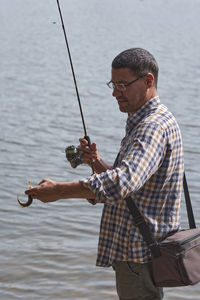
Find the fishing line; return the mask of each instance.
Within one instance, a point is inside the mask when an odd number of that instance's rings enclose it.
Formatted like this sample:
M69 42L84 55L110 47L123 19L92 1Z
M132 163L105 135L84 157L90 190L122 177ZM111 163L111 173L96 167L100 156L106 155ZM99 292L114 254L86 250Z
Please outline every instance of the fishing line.
M84 118L81 103L78 88L76 78L72 61L69 45L66 32L64 23L62 14L60 5L59 0L56 0L57 2L58 9L61 21L63 31L66 45L69 58L71 69L73 77L76 93L79 106L81 116L84 132L84 137L88 142L89 147L91 143L90 140L89 135L88 137L87 132Z

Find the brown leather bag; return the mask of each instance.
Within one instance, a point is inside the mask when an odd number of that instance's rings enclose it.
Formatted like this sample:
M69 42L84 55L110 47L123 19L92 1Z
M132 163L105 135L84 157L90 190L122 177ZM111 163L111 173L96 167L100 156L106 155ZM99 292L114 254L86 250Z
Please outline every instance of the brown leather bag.
M131 198L126 198L127 205L134 219L134 223L139 229L143 237L151 251L152 257L152 262L153 274L155 285L163 287L171 287L193 285L200 282L200 228L196 228L193 212L185 175L184 175L183 184L190 229L177 231L159 242L155 241L149 228L143 217L140 213L137 207Z
M156 257L152 257L152 263L154 280L157 286L168 287L181 286L190 285L194 285L200 281L200 228L192 229L182 230L170 236L164 240L159 244L160 256Z

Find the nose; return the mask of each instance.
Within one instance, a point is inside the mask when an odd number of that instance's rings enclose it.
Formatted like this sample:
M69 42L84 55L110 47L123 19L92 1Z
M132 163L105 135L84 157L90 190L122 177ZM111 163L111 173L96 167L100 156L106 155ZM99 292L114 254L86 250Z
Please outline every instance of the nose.
M122 94L122 91L119 91L116 86L113 88L112 96L115 97L116 97Z

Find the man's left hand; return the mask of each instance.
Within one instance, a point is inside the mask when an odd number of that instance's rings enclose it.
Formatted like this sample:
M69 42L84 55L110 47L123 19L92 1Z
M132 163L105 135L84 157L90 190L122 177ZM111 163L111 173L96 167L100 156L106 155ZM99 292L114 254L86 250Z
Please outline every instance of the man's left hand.
M26 194L30 196L34 199L37 199L43 202L52 202L56 201L60 199L59 194L59 186L57 182L46 178L41 181L38 186L32 188L25 191L25 195Z

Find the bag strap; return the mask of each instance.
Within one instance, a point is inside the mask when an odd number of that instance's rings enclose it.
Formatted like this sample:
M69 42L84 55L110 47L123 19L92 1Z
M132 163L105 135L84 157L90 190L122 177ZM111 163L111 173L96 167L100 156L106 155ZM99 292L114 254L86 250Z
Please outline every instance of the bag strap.
M133 217L134 225L139 228L139 230L142 235L144 240L147 244L150 249L152 254L154 257L158 257L160 256L160 252L157 241L153 238L152 234L149 227L144 218L141 214L138 208L135 204L131 197L126 197L128 198L125 198L127 205Z
M196 228L196 226L193 212L190 196L188 187L186 178L185 173L184 171L183 181L184 193L186 205L187 212L189 225L190 229Z
M138 208L134 202L131 197L126 197L128 198L125 198L127 205L133 217L134 223L135 226L139 228L139 230L148 246L150 249L153 256L156 257L160 256L160 252L157 241L153 238L151 231L149 227L144 218L140 212ZM184 192L185 198L187 211L188 215L188 219L190 228L196 228L191 202L188 188L185 174L184 172L183 181Z

